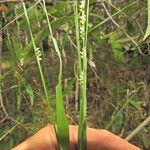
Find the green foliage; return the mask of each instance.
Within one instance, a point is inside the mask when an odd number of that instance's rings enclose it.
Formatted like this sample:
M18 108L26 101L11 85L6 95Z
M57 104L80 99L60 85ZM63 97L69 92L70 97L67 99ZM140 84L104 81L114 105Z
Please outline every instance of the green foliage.
M67 96L68 95L73 91L73 87L75 82L73 78L67 85L63 91L63 97Z
M149 140L147 139L149 139L146 133L146 129L145 128L141 131L140 135L141 134L142 141L144 145L144 146L147 150L149 147Z
M34 38L35 40L36 45L39 46L40 46L40 44L49 34L49 29L48 24L46 27L42 29L39 33L36 34ZM57 20L53 22L52 21L51 27L52 25L52 30L54 31L62 25L69 21L71 21L69 20L73 18L70 16L64 16L62 17ZM32 48L33 48L32 41L21 51L23 51L25 56L27 56Z
M110 36L109 42L110 41L113 53L115 58L119 60L119 61L123 61L124 59L124 55L122 46L118 41L116 35L112 33Z
M133 100L130 101L130 104L136 109L140 112L142 112L141 106L141 102L133 99Z
M120 112L118 113L117 113L116 117L112 125L112 131L115 133L119 133L121 128L122 128L123 120L124 120L123 113L124 112Z
M148 86L146 89L143 81L147 81L149 87L149 47L149 21L147 21L147 30L144 36L144 32L146 22L145 17L147 12L145 8L146 4L145 1L133 0L129 2L114 1L110 4L104 2L107 7L105 8L95 0L69 1L59 1L53 6L45 6L44 2L32 1L21 4L9 4L9 6L13 6L11 10L3 14L6 24L2 28L5 36L2 57L2 76L0 73L0 83L2 86L2 91L4 106L9 115L16 119L24 118L24 123L19 126L15 126L16 129L21 128L27 132L31 130L30 135L46 124L51 123L56 124L56 132L59 144L59 149L67 150L69 145L69 123L79 124L78 139L79 145L78 149L82 150L86 148L86 127L88 122L91 127L105 128L118 134L122 133L125 135L135 129L146 117L149 113L148 109L149 103L147 99L149 99ZM138 131L140 136L136 136L136 142L141 144L144 148L149 148L147 134L148 126L143 125ZM21 139L16 136L21 136L12 131L8 139L4 137L5 140L10 142L10 148L21 141L9 141L12 137L16 139ZM67 85L63 85L64 78L69 80ZM2 124L2 129L6 125L11 124L4 121ZM145 127L144 131L139 132L143 126ZM147 39L147 41L143 43L143 37ZM110 12L110 17L106 12ZM8 127L6 133L10 128Z
M15 67L20 63L23 58L22 59L22 54L20 44L21 46L20 42L19 37L15 36L13 36L11 40L12 40L12 42L7 40L5 42L8 49L10 53L13 64L14 68Z
M40 52L39 48L36 47L36 45L33 35L30 22L27 11L26 7L24 3L25 2L22 2L25 15L27 22L27 26L28 24L29 31L31 38L32 43L33 45L34 51L36 58L37 63L41 78L43 86L43 87L45 94L47 104L49 109L50 109L50 100L47 88L44 77L42 70L42 68L40 62L42 58L41 57L41 50Z

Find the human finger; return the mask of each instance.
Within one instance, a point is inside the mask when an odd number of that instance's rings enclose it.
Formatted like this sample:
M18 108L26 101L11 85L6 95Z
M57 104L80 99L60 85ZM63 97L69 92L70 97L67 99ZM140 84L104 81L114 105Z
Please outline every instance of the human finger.
M55 126L49 125L45 127L40 130L35 134L22 143L16 147L11 150L50 150L48 149L52 150L56 150L58 145L57 143L54 127Z

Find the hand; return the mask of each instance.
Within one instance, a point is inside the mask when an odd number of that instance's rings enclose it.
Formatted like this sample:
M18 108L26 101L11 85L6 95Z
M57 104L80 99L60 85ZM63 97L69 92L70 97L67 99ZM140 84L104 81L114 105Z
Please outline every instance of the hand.
M87 150L139 150L141 149L131 144L117 136L105 130L98 130L90 128L87 128ZM34 135L19 145L13 149L11 150L57 150L58 146L54 128L52 125L50 125L48 126L43 128ZM77 148L77 140L78 126L69 125L70 139L70 145L69 149L72 150L76 150Z

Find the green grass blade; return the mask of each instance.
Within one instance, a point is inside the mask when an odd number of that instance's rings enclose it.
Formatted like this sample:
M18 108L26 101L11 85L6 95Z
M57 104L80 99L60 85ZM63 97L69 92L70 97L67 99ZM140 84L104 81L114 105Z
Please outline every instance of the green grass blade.
M56 87L56 114L57 120L56 118L57 127L57 131L58 139L60 150L69 150L69 124L65 114L65 110L64 108L63 101L62 84L62 61L60 51L58 47L56 39L52 36L52 39L55 50L57 53L59 58L60 64L59 74L58 79L58 85Z
M65 112L63 104L63 101L62 86L60 82L56 87L56 112L57 120L56 118L57 124L57 133L59 145L60 150L68 150L69 148L69 124L65 114Z
M28 94L30 101L30 105L33 106L34 102L34 95L32 87L28 82L25 86L27 94Z
M69 124L67 118L65 114L65 110L64 108L63 101L62 84L62 63L61 54L57 44L57 42L53 35L52 29L49 19L47 10L45 5L45 1L43 0L44 8L44 9L46 16L48 24L49 30L52 40L54 47L55 50L59 58L60 68L59 68L58 85L56 87L56 118L57 130L57 134L59 145L59 149L62 150L69 150Z
M46 102L48 106L48 107L50 111L51 106L50 105L50 100L47 88L44 77L42 69L40 62L42 58L41 57L41 52L36 46L35 39L34 39L32 31L30 22L27 11L26 7L24 2L22 1L24 12L27 22L29 31L30 33L32 43L34 50L34 51L36 58L37 63L41 78L44 91L45 92Z
M22 120L20 121L10 129L2 136L0 138L0 142L9 134L21 123L22 123Z
M146 32L144 36L144 39L142 40L146 40L150 34L150 0L147 0L148 6L148 20Z

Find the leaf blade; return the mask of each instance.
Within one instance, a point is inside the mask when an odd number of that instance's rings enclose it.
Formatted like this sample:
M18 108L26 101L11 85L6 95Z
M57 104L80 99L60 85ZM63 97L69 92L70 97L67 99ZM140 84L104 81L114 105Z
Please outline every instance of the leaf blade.
M150 33L150 0L147 0L148 8L148 22L146 32L144 36L143 41L144 41L149 37Z

